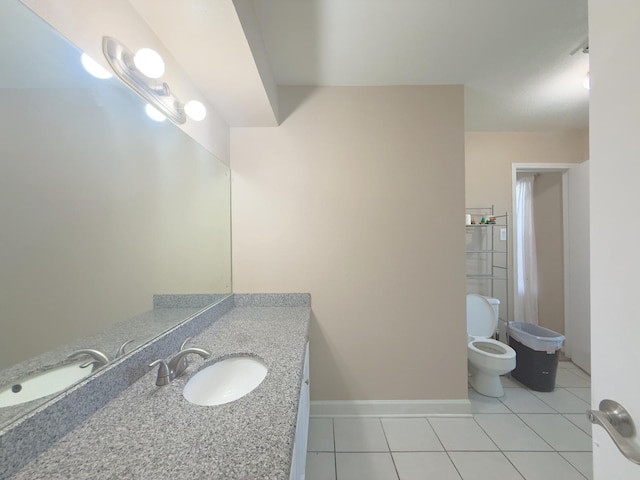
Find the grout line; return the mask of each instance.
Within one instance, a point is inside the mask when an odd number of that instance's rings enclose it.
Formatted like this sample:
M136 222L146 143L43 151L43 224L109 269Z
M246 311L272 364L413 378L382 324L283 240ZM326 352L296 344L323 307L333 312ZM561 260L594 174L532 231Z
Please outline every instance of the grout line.
M396 474L396 479L400 479L399 473L397 469L396 463L392 453L387 435L386 431L382 422L382 418L378 417L379 422L385 439L386 445L387 443L388 452L392 461L393 467Z

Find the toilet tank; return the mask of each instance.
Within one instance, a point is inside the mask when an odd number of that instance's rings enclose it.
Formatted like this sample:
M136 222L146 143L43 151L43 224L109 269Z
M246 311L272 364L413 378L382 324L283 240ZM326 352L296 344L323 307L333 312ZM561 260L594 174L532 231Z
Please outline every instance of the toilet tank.
M491 305L495 313L495 316L496 320L499 320L499 310L500 300L496 298L484 296L484 297Z

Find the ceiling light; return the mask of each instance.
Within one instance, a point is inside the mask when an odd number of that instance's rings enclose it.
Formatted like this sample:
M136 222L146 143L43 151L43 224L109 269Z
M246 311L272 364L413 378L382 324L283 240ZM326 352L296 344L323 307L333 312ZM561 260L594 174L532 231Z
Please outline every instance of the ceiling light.
M85 53L82 53L81 58L81 63L86 71L93 76L100 79L107 79L112 77L112 74Z
M583 81L583 85L585 89L590 90L591 86L590 73L589 75L589 71L586 75L585 79Z
M184 111L188 117L195 121L199 121L203 120L206 116L206 108L200 101L192 100L187 103L184 107Z
M155 79L159 78L164 74L165 68L164 62L161 56L155 51L149 48L142 48L136 52L133 58L136 68L146 76Z
M153 120L157 122L162 122L164 121L168 118L157 109L151 105L150 104L146 104L145 109L146 114Z

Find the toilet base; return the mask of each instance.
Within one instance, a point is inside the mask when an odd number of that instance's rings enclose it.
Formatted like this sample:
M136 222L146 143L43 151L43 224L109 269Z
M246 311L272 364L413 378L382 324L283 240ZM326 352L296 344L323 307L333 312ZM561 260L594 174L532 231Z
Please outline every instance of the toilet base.
M486 374L479 370L474 368L470 377L469 378L469 382L473 389L484 396L493 397L502 397L504 394L504 390L499 376Z

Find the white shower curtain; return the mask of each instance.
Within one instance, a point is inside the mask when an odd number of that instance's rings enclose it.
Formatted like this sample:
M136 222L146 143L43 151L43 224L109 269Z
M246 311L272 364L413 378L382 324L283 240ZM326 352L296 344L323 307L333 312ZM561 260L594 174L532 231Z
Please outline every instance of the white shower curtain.
M533 211L533 187L535 176L531 174L517 179L516 188L516 216L515 220L516 236L517 288L516 321L522 321L538 325L538 294L537 263Z

